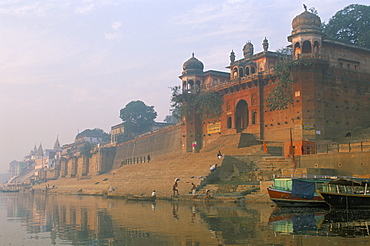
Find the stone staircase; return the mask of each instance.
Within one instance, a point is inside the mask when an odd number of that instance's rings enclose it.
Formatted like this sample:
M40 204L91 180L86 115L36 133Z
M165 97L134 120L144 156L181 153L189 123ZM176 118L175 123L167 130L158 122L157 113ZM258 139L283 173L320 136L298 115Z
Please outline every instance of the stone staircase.
M147 196L154 189L159 197L172 195L172 186L176 178L180 178L178 189L180 194L188 194L191 190L191 183L198 185L210 172L210 166L216 164L221 165L221 160L217 159L216 155L209 153L187 153L170 158L156 159L148 163L135 164L122 166L111 177L111 184L115 189L115 195L132 194L140 194L145 193Z
M284 158L282 155L283 143L273 142L267 144L267 154L263 150L263 144L257 142L257 144L242 148L229 148L229 145L223 145L222 153L224 154L224 158L222 164L219 169L209 174L201 183L199 187L199 193L201 194L208 190L215 195L224 195L227 193L235 195L243 195L258 192L259 188L259 181L271 180L274 175L281 174L282 169L291 168L292 164L290 158ZM227 137L225 135L225 142L232 143L232 141L227 141ZM234 135L233 140L235 141L236 137ZM270 153L277 154L274 156Z
M274 157L268 153L264 153L262 144L258 141L253 142L248 134L243 137L248 140L249 146L247 147L238 148L242 134L236 134L222 137L210 144L199 153L185 153L180 155L166 156L161 156L153 159L148 163L141 163L128 165L124 165L108 174L99 175L85 180L76 180L76 178L49 181L50 186L57 185L59 190L81 192L84 194L105 194L113 196L138 195L149 195L155 189L158 197L170 197L172 194L172 186L176 178L180 179L178 187L180 195L190 195L192 184L193 183L199 188L199 194L205 193L208 188L215 194L223 194L228 193L233 194L240 193L253 192L257 190L259 185L259 181L272 179L273 174L279 173L280 169L292 164L285 162L283 157ZM217 163L219 167L215 171L211 172L209 167ZM220 150L223 155L222 159L217 159L217 152ZM279 144L275 143L274 147L280 148ZM114 191L108 191L110 187L114 187ZM241 145L248 145L244 143Z
M27 172L20 176L12 180L12 183L30 183L30 180L39 169L30 169L32 170L28 170Z

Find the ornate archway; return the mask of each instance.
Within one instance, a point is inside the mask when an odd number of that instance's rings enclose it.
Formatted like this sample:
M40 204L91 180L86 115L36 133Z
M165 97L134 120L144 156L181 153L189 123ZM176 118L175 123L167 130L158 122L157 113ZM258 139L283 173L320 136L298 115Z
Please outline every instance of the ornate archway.
M244 100L240 100L237 105L236 107L235 116L235 127L237 131L238 132L242 132L248 125L248 105L246 101Z

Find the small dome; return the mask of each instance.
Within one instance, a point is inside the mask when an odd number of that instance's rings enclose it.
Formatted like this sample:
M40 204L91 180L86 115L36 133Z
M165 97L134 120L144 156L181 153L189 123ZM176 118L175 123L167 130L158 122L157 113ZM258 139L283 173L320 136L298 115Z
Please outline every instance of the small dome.
M191 58L186 61L183 65L183 70L196 70L203 71L204 67L203 63L196 58L194 57L194 53L193 53Z
M292 33L293 34L304 31L304 32L311 31L321 31L321 21L320 17L314 14L307 11L304 11L304 12L294 18L292 22L292 26L293 30Z

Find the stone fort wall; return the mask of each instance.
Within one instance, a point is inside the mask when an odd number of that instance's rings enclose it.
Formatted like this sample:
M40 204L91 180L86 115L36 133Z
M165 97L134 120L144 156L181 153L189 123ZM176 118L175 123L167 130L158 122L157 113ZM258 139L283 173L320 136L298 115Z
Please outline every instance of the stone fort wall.
M116 150L116 154L113 165L112 169L116 169L123 165L147 162L148 155L150 155L150 159L153 159L159 156L181 154L182 152L181 148L182 142L181 124L179 123L174 125L173 125L159 129L153 132L148 133L137 138L133 140L117 145Z
M357 153L350 152L345 153L340 153L308 155L297 156L296 159L297 164L297 168L304 168L327 169L334 169L336 173L332 175L348 176L357 175L361 176L365 175L369 175L370 171L369 162L370 164L370 152L355 152Z

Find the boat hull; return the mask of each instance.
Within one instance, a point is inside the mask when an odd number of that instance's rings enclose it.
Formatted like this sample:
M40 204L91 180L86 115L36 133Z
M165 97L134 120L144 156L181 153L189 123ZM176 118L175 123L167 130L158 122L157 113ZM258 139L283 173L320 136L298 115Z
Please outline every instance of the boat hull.
M328 205L333 208L343 208L347 209L358 208L370 208L370 195L356 194L345 194L341 193L325 192L320 191L319 193Z
M279 206L284 207L328 207L327 203L318 195L314 195L314 199L308 199L296 197L293 197L291 192L289 191L284 191L276 189L269 187L268 189L268 193L272 201Z

